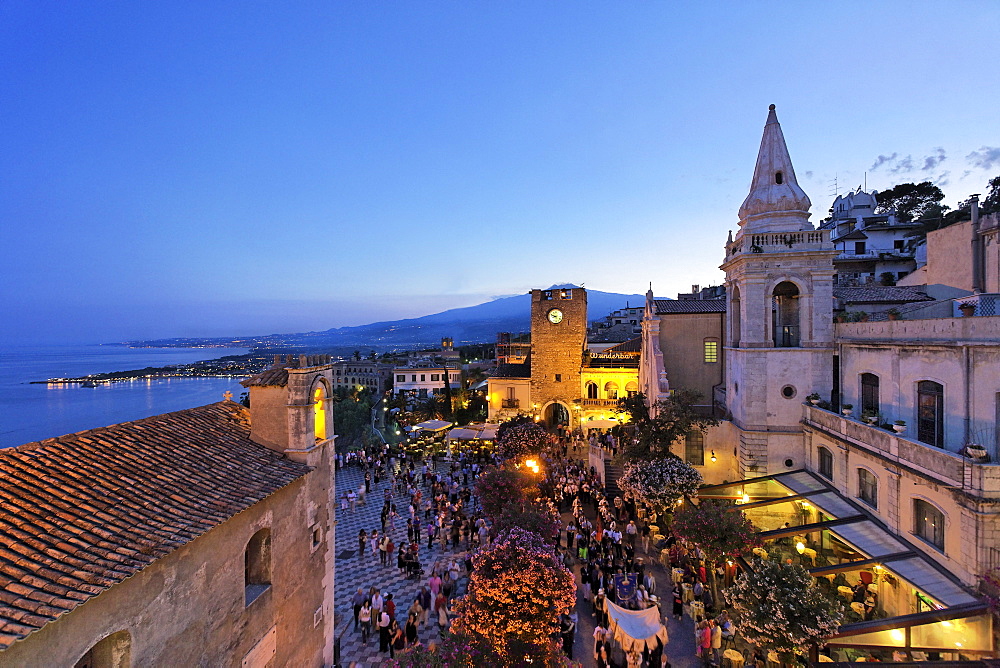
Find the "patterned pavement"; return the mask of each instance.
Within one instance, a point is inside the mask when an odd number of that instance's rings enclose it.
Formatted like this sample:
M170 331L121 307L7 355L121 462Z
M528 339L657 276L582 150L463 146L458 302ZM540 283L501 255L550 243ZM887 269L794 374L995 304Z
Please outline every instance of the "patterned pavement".
M435 562L444 563L453 558L464 559L465 551L442 550L437 544L428 552L426 548L426 532L422 533L423 539L420 551L420 560L425 573L419 580L407 579L396 567L396 558L393 554L388 565L381 567L378 556L369 551L362 557L357 554L359 531L363 529L369 535L374 528L381 534L380 514L384 500L384 491L391 483L385 481L373 486L365 505L359 504L354 512L337 507L335 605L337 613L336 634L340 639L342 665L348 666L355 661L358 668L378 667L389 657L388 653L379 652L378 634L374 632L366 645L362 644L360 630L353 631L353 609L350 601L359 586L367 593L369 587L379 587L383 597L390 592L397 606L396 619L401 627L405 625L408 610L422 586L426 584ZM337 471L336 478L337 494L353 489L357 490L363 484L363 473L359 467L346 467ZM396 545L406 538L406 521L409 500L404 493L393 496L400 517L396 519L395 532L387 525L390 535ZM432 611L427 623L419 628L419 641L426 644L440 639L437 624ZM439 472L447 469L443 463L438 465ZM425 496L428 492L427 488L422 488Z

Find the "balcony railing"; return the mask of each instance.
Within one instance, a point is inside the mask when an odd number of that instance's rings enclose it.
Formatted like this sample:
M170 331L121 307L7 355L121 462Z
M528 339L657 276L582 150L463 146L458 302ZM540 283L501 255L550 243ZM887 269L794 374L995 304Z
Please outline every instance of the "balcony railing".
M618 399L582 399L581 404L585 407L599 407L608 408L617 406L618 402Z
M515 409L519 408L520 404L520 400L515 398L511 399L503 399L501 403L501 407L507 409Z
M813 406L807 406L803 423L840 438L863 449L873 451L885 458L917 471L944 484L957 487L974 494L994 498L1000 498L1000 466L996 463L979 463L955 453L914 440L915 431L911 426L903 435Z

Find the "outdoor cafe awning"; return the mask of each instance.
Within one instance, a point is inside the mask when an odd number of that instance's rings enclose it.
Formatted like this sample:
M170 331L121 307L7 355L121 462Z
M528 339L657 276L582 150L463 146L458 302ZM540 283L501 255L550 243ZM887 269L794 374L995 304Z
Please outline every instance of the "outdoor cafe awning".
M475 424L453 429L448 433L448 440L494 440L496 437L496 432L498 425L492 424Z
M411 428L411 431L418 431L439 432L449 428L454 424L451 422L440 420L430 420L418 424Z

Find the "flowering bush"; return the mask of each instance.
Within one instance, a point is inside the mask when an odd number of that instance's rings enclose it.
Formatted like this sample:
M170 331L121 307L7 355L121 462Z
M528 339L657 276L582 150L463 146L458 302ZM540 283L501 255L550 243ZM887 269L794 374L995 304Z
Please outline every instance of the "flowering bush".
M550 443L550 437L544 428L534 422L528 422L509 427L500 436L499 429L496 444L496 454L502 459L506 460L517 459L529 454L538 454Z
M475 492L486 515L494 522L509 506L521 507L527 497L527 490L534 484L524 473L511 469L496 467L489 467L477 479L475 485Z
M553 547L557 542L562 525L561 515L549 502L535 501L520 505L510 504L497 515L493 517L493 530L498 534L509 529L520 528L538 535L542 540Z
M716 562L741 556L762 544L754 526L741 510L726 502L712 499L703 499L698 506L689 504L681 508L674 514L671 530L677 537L695 544L705 553L708 559Z
M467 596L456 605L456 616L453 627L457 632L485 638L503 656L513 641L535 646L545 646L559 625L559 615L576 604L576 586L572 572L564 566L551 548L535 533L519 528L513 528L501 533L491 547L480 549L473 557L474 570L471 574Z
M795 564L786 564L754 558L751 562L751 570L742 573L726 593L730 606L738 614L742 637L748 642L762 648L772 649L787 655L814 642L818 642L835 634L843 619L843 610L837 603L827 598L813 583L813 579L803 567Z
M695 495L702 480L700 473L690 465L672 454L659 459L634 461L625 464L623 474L618 481L618 486L626 493L636 500L655 506L670 507L683 497Z

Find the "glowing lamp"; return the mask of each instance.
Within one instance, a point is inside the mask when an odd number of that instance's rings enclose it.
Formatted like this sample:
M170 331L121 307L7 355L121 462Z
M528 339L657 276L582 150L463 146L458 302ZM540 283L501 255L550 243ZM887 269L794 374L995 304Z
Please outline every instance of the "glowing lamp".
M750 503L751 500L749 495L748 494L744 492L742 496L742 502L745 504Z
M714 454L714 450L711 451L710 459L713 463L717 461L717 458L715 452Z
M534 468L536 465L536 461L533 459L527 459L525 463L529 468Z
M890 636L895 642L900 643L905 642L905 636L904 632L900 629L891 629L890 632Z
M795 546L796 550L800 555L803 554L806 548L804 543L802 541L798 541Z

